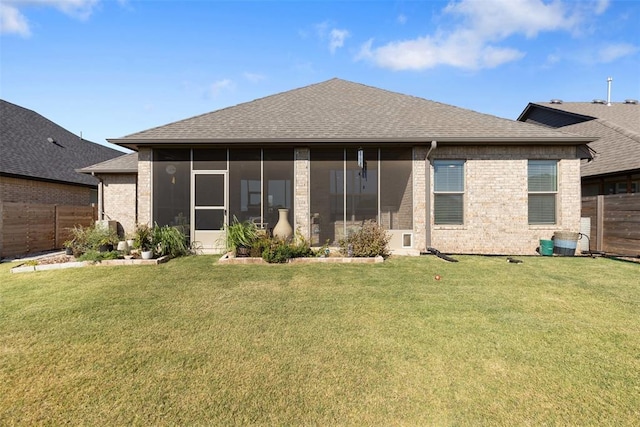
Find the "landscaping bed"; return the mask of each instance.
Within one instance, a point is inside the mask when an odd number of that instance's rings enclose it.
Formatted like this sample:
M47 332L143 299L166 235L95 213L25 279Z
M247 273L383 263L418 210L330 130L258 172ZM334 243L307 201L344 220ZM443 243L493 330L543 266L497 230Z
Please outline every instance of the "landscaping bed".
M353 257L332 256L328 257L313 257L291 258L286 262L292 264L319 263L380 263L384 262L384 258L382 256L372 257ZM235 257L227 253L222 256L218 261L218 263L225 264L267 264L269 263L262 258L258 257Z
M166 256L148 260L136 258L126 259L108 259L100 261L78 261L73 255L55 254L57 255L47 256L35 260L24 262L11 269L11 273L20 273L63 269L72 268L78 268L90 266L108 266L131 265L155 265L167 262L170 258Z

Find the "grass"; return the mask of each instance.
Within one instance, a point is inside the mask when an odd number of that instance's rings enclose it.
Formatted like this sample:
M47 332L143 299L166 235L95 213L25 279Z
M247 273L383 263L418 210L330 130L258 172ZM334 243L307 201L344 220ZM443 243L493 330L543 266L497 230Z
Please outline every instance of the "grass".
M393 258L382 264L252 265L216 265L212 257L200 256L173 260L160 266L100 267L10 275L11 264L0 264L0 425L529 425L636 425L640 415L640 265L605 259L539 257L523 258L524 264L509 264L502 258L460 256L460 263L449 263L433 257Z

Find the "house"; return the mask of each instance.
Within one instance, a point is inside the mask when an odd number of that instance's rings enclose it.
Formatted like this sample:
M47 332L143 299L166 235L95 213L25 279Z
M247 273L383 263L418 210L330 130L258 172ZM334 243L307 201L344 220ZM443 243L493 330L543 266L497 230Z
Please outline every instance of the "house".
M0 202L67 205L89 205L97 202L97 188L98 180L94 177L76 172L77 169L122 155L122 152L81 138L35 112L0 99Z
M316 245L333 244L367 220L376 220L392 235L391 248L395 253L420 253L431 247L450 253L513 254L534 254L540 239L549 239L557 230L578 230L580 221L580 161L585 145L595 138L572 135L535 125L510 120L335 78L108 141L138 152L137 183L137 220L141 223L186 226L192 239L208 251L219 251L225 225L233 218L253 221L263 228L273 229L280 209L288 209L288 219L293 228Z
M566 102L556 99L546 103L529 103L517 120L522 122L533 123L579 135L597 137L589 146L594 153L593 161L584 161L581 168L582 186L582 196L589 196L640 192L640 107L637 100L627 100L623 102L608 102L601 100L590 102Z

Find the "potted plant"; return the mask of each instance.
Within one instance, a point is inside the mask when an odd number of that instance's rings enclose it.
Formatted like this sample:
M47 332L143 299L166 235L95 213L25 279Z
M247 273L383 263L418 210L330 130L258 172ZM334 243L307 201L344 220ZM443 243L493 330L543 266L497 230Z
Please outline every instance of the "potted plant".
M115 245L118 241L117 235L115 233L105 229L96 228L97 239L98 247L99 252L108 252L113 251Z
M135 248L140 250L141 257L144 259L149 259L153 258L153 231L148 225L144 224L139 224L136 228L135 232L134 245Z
M256 225L251 221L240 222L234 215L232 224L226 226L226 246L228 251L235 251L236 256L245 257L249 255L250 248L258 236L258 230Z
M68 240L64 242L63 245L65 249L65 254L68 255L73 255L74 240Z
M118 241L118 236L115 230L97 223L85 229L86 235L86 242L89 249L95 250L101 252L107 252L112 251L114 246Z

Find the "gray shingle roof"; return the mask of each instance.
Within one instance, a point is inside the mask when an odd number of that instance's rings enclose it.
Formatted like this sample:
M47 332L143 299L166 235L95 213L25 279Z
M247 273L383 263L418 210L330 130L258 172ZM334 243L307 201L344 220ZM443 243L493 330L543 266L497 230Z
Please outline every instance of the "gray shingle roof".
M138 152L127 154L93 165L83 168L77 170L78 172L91 174L92 173L98 173L102 174L107 173L137 173L138 167Z
M58 125L35 112L0 99L0 174L40 179L59 182L92 186L96 186L98 181L93 177L76 172L76 169L122 155L122 152L82 139ZM55 142L50 142L47 138L51 138Z
M574 143L581 139L554 130L501 118L416 97L397 93L339 79L332 79L327 81L281 93L154 128L109 141L132 148L143 144L181 142L188 143L283 142L380 141L427 141L500 142L526 142L540 141L564 143Z
M606 120L597 119L564 127L562 129L572 133L600 137L589 145L596 153L593 161L583 163L581 167L581 175L585 177L617 172L640 170L640 134L635 134Z
M560 130L575 134L599 138L588 145L596 152L594 160L590 162L582 162L581 175L585 177L637 170L640 170L640 105L636 104L614 103L610 105L587 102L564 102L560 104L544 103L532 103L527 106L518 120L529 120L534 114L536 109L542 113L537 115L537 120L542 120L541 124L556 127ZM554 119L560 115L570 115L575 119L571 125L553 124L562 122Z

